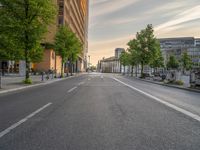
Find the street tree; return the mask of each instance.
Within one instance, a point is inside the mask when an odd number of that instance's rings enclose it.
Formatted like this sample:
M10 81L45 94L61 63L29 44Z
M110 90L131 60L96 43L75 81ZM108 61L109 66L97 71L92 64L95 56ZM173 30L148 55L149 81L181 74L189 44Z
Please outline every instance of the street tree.
M186 70L190 70L192 67L192 61L190 57L187 53L188 52L184 52L182 55L181 60L180 60L182 68L183 68L183 69L184 74Z
M130 56L129 57L129 63L131 66L131 76L133 76L133 70L134 66L136 66L136 68L139 63L138 48L138 41L135 39L131 40L130 40L127 45L128 45L128 51ZM137 75L137 68L136 70L136 77Z
M0 32L1 36L6 35L7 35L7 40L12 42L11 46L14 45L16 51L20 51L19 55L20 59L24 59L26 62L26 75L25 82L31 80L29 79L30 67L30 62L37 60L38 62L38 57L41 57L42 51L41 45L41 41L48 29L49 24L53 23L54 20L56 15L56 6L53 1L54 0L0 0L1 5L0 14ZM10 48L6 45L5 50L6 51L10 51L11 53L13 52L11 51L12 47ZM35 55L38 54L38 56Z
M122 52L119 59L120 59L120 63L124 66L124 75L125 73L125 67L129 65L130 63L130 54L128 52L124 51L125 52Z
M136 38L138 42L137 51L138 56L140 64L141 64L141 76L143 79L144 75L144 65L150 65L150 64L155 58L155 57L158 53L159 50L160 52L160 47L158 42L155 36L154 37L154 32L153 27L150 23L146 28L137 33Z
M157 72L157 69L163 67L164 67L164 59L161 52L159 43L158 42L157 48L155 52L156 52L154 55L154 57L152 57L150 64L151 67L154 68L154 72Z
M179 67L179 63L177 59L176 59L174 55L172 55L169 57L169 61L167 63L167 69L178 69Z
M17 49L15 45L17 44L11 39L10 39L8 35L6 35L0 34L0 60L6 60L17 61L23 58L23 52L18 49Z
M72 33L72 37L71 41L72 39L72 44L71 48L69 52L69 57L70 55L69 59L70 57L70 68L71 76L73 75L72 73L72 69L73 65L78 59L81 54L83 47L82 43L80 41L75 34L76 33Z
M62 59L61 76L62 78L64 75L64 63L66 63L69 59L70 61L70 68L72 74L72 63L76 61L78 59L78 55L80 54L82 46L81 43L74 33L71 30L68 26L60 26L55 38L55 48L56 54L60 55Z

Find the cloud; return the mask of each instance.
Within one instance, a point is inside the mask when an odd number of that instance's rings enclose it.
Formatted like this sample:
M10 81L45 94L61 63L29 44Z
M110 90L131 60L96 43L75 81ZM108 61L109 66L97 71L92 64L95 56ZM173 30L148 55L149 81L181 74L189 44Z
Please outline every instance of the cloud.
M175 27L173 26L181 24L183 23L195 20L200 18L200 5L198 5L181 13L177 15L169 21L166 22L161 24L154 29L157 31L157 32L163 30L169 30L166 28Z
M145 0L90 0L90 14L89 47L89 52L92 58L92 62L95 64L98 60L105 56L106 57L113 56L114 50L117 47L122 47L126 48L127 42L134 37L134 34L144 28L147 24L151 24L155 25L155 33L158 38L165 37L190 36L194 36L198 37L200 32L200 21L200 0L158 0L148 0L148 2Z
M89 28L95 27L97 29L98 28L102 28L107 26L120 25L131 23L137 20L137 18L118 18L116 19L111 19L100 24L97 22L90 24Z
M105 15L111 13L113 13L122 9L128 6L133 4L139 0L115 0L114 2L111 0L102 0L100 1L96 1L95 3L95 0L92 4L94 7L95 11L93 11L92 17L96 17L101 15ZM99 5L100 4L102 5Z
M92 5L97 5L110 1L108 0L99 0L97 1L93 0L92 3Z

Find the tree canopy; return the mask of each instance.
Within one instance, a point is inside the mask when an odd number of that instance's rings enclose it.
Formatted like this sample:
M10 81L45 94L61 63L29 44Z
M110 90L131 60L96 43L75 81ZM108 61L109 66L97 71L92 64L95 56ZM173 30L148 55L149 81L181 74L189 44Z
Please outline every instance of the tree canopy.
M169 57L169 61L167 63L167 68L170 69L178 69L179 67L179 63L175 57L176 56L172 55Z
M62 57L62 69L61 67L62 77L63 75L63 67L64 63L66 63L69 59L71 64L77 60L79 55L80 54L82 49L82 45L80 41L77 37L74 32L72 32L70 28L67 26L60 26L55 38L55 49L56 53Z
M182 55L181 60L181 64L183 69L186 70L190 70L192 67L192 61L190 57L187 53L188 52L184 52Z
M120 57L120 61L123 66L125 66L129 65L130 61L130 56L128 52L125 51L121 53Z
M142 68L141 70L141 74L143 77L143 71L144 65L149 65L155 68L163 66L163 60L160 48L160 46L159 42L154 35L154 33L153 26L149 24L147 27L136 34L136 38L132 40L129 41L127 45L128 45L128 50L130 53L131 57L130 61L131 65L136 65L140 64Z
M9 45L5 44L1 46L0 51L6 51L6 55L3 57L10 59L24 59L26 62L26 79L30 78L29 77L30 62L39 61L38 58L41 58L42 50L40 46L42 38L47 31L49 24L53 23L55 16L57 12L53 0L0 0L1 5L0 14L0 38L4 39L5 43L10 43ZM17 50L20 53L16 53ZM36 56L37 53L37 58Z

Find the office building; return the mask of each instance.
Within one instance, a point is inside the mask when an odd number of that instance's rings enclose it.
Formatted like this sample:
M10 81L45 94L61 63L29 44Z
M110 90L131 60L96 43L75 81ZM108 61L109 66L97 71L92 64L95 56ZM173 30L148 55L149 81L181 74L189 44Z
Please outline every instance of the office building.
M88 25L89 5L89 0L56 0L54 1L58 8L58 15L55 19L55 23L54 24L49 26L49 31L46 36L46 37L43 41L43 43L54 43L55 36L59 26L64 25L69 26L71 30L75 33L83 45L81 54L80 54L78 59L74 65L73 66L73 70L74 72L81 71L85 71L87 67L87 62L88 42ZM53 65L48 65L48 67L45 67L42 65L47 64L51 64L53 60L50 60L54 57L51 57L50 53L53 53L52 49L48 49L52 52L48 52L45 49L43 63L42 61L39 65L35 65L35 70L42 70L46 71L50 69L53 70L60 70ZM68 70L68 64L66 61L65 70ZM57 64L60 63L62 62L58 61L57 61ZM54 63L52 64L56 64L56 63ZM54 55L56 54L51 54Z
M77 62L76 63L76 69L80 71L82 71L86 69L87 65L87 61L88 43L88 24L89 6L89 0L58 0L59 11L58 22L59 25L65 25L69 26L74 33L76 33L77 36L83 45L82 53L79 56L79 58Z
M159 39L162 53L163 55L165 64L166 64L170 56L170 55L174 55L176 58L176 59L180 60L183 53L185 52L189 53L188 54L191 58L193 62L194 63L193 68L197 68L200 67L200 39L196 39L193 37L182 37L178 38L167 38Z

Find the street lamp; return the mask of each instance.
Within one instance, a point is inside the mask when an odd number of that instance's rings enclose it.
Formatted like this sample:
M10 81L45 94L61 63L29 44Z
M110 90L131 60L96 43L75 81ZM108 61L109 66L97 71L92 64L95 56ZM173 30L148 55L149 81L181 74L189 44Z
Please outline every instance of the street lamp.
M88 66L90 70L90 55L88 55L89 61L89 63Z

